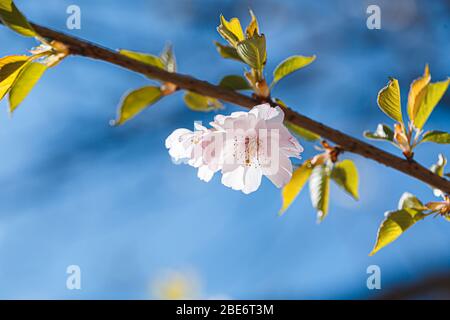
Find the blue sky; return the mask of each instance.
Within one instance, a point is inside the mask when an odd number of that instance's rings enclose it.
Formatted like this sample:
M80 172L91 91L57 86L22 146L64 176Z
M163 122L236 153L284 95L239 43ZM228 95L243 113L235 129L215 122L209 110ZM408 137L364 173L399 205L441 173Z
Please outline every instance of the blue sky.
M191 167L173 164L164 146L164 140L176 127L192 128L194 120L209 122L215 114L190 112L183 104L180 93L165 99L123 127L111 128L109 123L124 92L149 83L144 77L104 63L71 56L59 66L49 71L12 118L8 117L6 101L0 103L0 250L0 298L95 298L147 299L152 297L149 287L166 270L192 270L201 281L203 296L224 295L235 298L367 298L375 293L366 289L366 267L379 264L382 274L382 290L387 290L402 282L413 281L433 272L450 268L449 225L442 219L429 219L416 225L400 239L373 257L368 257L384 212L395 208L402 193L408 191L427 201L434 199L428 187L398 172L357 156L344 154L357 163L361 178L360 202L355 202L333 185L330 214L320 226L316 224L308 193L304 191L283 217L276 216L281 203L280 192L267 180L257 192L248 196L224 187L217 176L209 184L200 181ZM99 43L108 47L159 53L168 41L174 45L180 71L217 83L224 74L242 73L244 66L220 58L212 43L220 38L215 30L220 13L248 21L247 7L253 9L268 40L267 76L282 59L294 54L317 55L317 59L312 65L280 82L273 92L295 110L356 136L382 122L390 122L376 107L376 94L391 75L399 78L404 101L411 81L421 74L425 63L430 63L433 80L443 80L450 74L449 8L444 1L270 1L126 1L69 1L63 0L17 1L17 5L31 20ZM0 55L23 53L36 43L0 28ZM450 101L448 93L428 122L427 129L449 130ZM428 166L435 162L439 152L449 155L447 146L422 145L416 152L417 160ZM66 290L66 267L72 264L80 265L82 272L82 291ZM82 30L65 30L66 8L72 4L80 5L82 15ZM382 11L382 30L367 30L367 4L379 4ZM305 158L314 154L313 145L305 142ZM227 106L225 113L238 110L235 106ZM390 145L376 144L396 153Z

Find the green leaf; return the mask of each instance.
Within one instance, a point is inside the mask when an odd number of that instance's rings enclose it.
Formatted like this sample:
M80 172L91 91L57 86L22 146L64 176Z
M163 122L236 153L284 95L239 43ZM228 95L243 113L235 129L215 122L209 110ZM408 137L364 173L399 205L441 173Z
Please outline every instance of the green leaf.
M17 8L13 2L9 1L2 1L2 5L0 7L0 18L3 23L16 32L22 35L29 37L33 37L37 35L33 28L27 20Z
M282 207L279 212L279 215L281 215L285 212L295 199L301 191L309 178L312 172L313 167L310 162L310 160L308 160L295 170L290 181L282 190L282 198L283 202Z
M285 123L286 127L292 131L295 134L299 136L308 141L316 141L320 139L321 137L318 135L308 130L294 124L286 121Z
M262 70L266 62L266 40L264 35L256 35L252 38L241 41L237 44L237 51L242 60L248 65L252 68L258 70Z
M421 211L408 208L400 210L387 212L386 217L380 226L378 231L376 243L372 251L369 255L371 256L373 255L382 248L395 240L404 232L418 221L422 220L426 215L421 212Z
M356 165L350 160L346 159L341 162L337 163L333 168L331 172L331 178L342 188L348 193L356 200L360 199L359 198L358 191L359 184L359 180L358 171Z
M426 93L428 84L430 83L431 77L428 64L425 67L424 74L412 82L410 88L408 96L407 110L410 120L414 123L417 112L422 100Z
M111 122L112 125L121 125L134 117L142 111L148 107L152 105L161 99L162 95L160 88L155 86L146 86L130 92L126 94L122 101L117 114L117 119Z
M27 64L30 57L26 56L7 56L0 59L0 100L2 100L4 96L8 93L20 73Z
M330 177L329 170L328 166L324 165L319 165L314 167L309 181L310 195L313 206L317 211L318 222L322 222L328 213L329 203L329 193L330 189L329 185Z
M375 132L365 131L364 133L364 137L374 140L383 140L391 142L394 142L394 133L393 131L388 125L384 124L379 124Z
M161 55L161 60L162 60L166 70L169 72L176 72L177 68L177 66L175 56L172 45L167 45L163 51Z
M292 56L286 59L279 64L275 69L273 73L273 81L271 85L272 86L280 80L286 76L300 69L305 67L310 64L316 59L316 55L310 56L305 56L295 55L297 56Z
M150 54L138 52L122 49L118 51L120 52L119 53L128 57L139 61L152 66L157 67L161 69L165 69L164 63L160 57Z
M398 204L398 210L407 209L412 209L420 211L423 211L427 209L419 199L415 196L408 192L405 192L401 197Z
M12 9L12 0L0 0L0 9L2 10L11 11Z
M440 144L450 144L450 133L445 132L441 131L429 131L424 134L424 135L421 141L422 142L432 142Z
M219 53L223 58L236 60L242 62L244 62L243 61L237 52L238 51L234 48L229 46L223 45L222 44L218 42L214 42L214 43L216 46L217 50Z
M19 105L25 99L42 76L47 69L47 66L41 63L31 62L25 66L23 70L19 75L15 81L9 93L9 111L12 113Z
M446 158L443 154L439 154L437 163L431 166L430 169L432 172L442 177L444 174L444 170L447 163L447 159Z
M252 89L250 85L248 84L247 80L240 76L236 75L228 75L230 76L225 76L220 82L219 86L232 90L238 91L239 90L250 90Z
M402 115L400 97L400 91L399 84L397 79L391 78L387 85L378 93L377 102L381 110L387 115L398 122L402 123Z
M447 89L450 82L450 79L439 82L427 84L429 85L426 88L426 92L418 108L414 121L414 126L419 129L423 127L426 122L434 109L438 103L445 93Z
M206 112L219 109L222 109L223 107L222 103L218 100L214 98L205 96L192 92L188 91L185 95L184 97L184 101L187 106L192 110L197 111L201 111Z

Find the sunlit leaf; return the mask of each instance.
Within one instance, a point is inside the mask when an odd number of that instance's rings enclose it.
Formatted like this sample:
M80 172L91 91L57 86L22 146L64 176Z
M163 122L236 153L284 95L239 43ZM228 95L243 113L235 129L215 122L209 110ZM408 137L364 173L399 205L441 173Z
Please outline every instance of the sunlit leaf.
M413 209L421 211L426 210L426 208L420 200L415 196L408 192L405 192L401 197L398 204L398 210L407 209Z
M376 140L383 140L391 142L394 142L394 132L388 125L384 124L379 124L375 132L366 131L364 132L364 136L369 139Z
M155 86L146 86L130 92L125 95L118 110L117 116L116 120L112 121L112 125L121 125L134 117L142 111L157 102L162 96L160 88Z
M314 207L317 211L317 218L319 223L325 218L328 213L329 203L329 193L330 189L329 185L330 177L329 170L328 166L324 165L319 165L314 167L309 181L310 195L312 203Z
M410 119L413 123L421 102L425 95L427 90L426 86L430 83L431 78L428 65L426 65L423 76L415 80L411 84L408 99L407 110Z
M419 106L415 116L414 125L417 128L421 129L428 119L434 109L447 90L450 80L449 78L447 80L439 82L427 84L429 85L426 88L426 92Z
M122 49L118 51L120 52L119 53L128 57L139 61L152 66L157 67L161 69L165 69L164 63L160 57L150 54L138 52Z
M308 160L295 170L292 177L290 181L282 190L282 198L283 202L282 207L279 212L279 215L283 214L293 202L303 188L305 184L309 178L312 172L313 167L309 160Z
M23 69L27 64L29 60L29 56L7 56L0 59L0 101L8 93L15 81L18 76Z
M318 135L310 131L292 123L286 121L285 123L286 127L292 131L295 134L304 139L308 141L316 141L320 139L321 137Z
M41 63L31 62L24 67L23 71L19 74L12 87L9 93L9 111L13 112L19 105L25 99L42 76L47 69L47 66Z
M442 177L444 174L444 170L447 163L447 159L446 158L443 154L439 154L437 163L432 165L430 168L431 171L436 174Z
M279 64L275 69L273 73L273 79L272 86L280 80L286 76L312 63L316 58L316 56L302 56L298 55L296 56L292 56L286 59Z
M166 70L169 72L173 72L172 73L177 71L177 67L176 60L172 45L167 45L164 49L161 55L161 60L162 60Z
M241 41L237 44L237 51L242 60L253 69L260 70L262 69L266 62L266 41L264 35L256 35L252 38Z
M242 62L244 62L243 61L237 52L237 51L234 47L223 45L222 44L218 42L214 42L214 43L216 46L217 50L219 53L223 58L236 60Z
M257 20L252 10L249 10L251 17L251 21L248 26L247 25L246 32L247 38L251 38L252 37L256 34L259 34L259 28Z
M382 248L395 240L404 232L418 221L419 221L426 216L419 210L405 208L405 209L394 211L388 212L385 219L380 226L378 231L376 243L372 251L369 255L371 256L373 255Z
M245 39L241 25L240 20L236 18L232 18L229 22L221 14L220 18L221 24L218 26L217 30L222 37L227 41L229 42L231 46L236 47L238 42L239 42Z
M2 1L2 6L0 6L0 18L3 23L16 32L22 35L29 37L33 37L37 35L33 28L27 20L17 8L13 2L9 1Z
M440 144L450 144L450 133L445 132L435 130L437 131L429 131L425 133L421 141L422 142L432 142Z
M335 182L355 199L358 200L359 198L358 190L359 186L359 177L357 168L353 161L346 159L341 162L337 163L333 168L331 172L331 177Z
M192 110L197 111L203 111L205 112L220 109L224 108L223 107L222 103L218 100L214 98L205 96L192 92L187 92L184 97L184 101L187 106Z
M391 78L387 85L378 93L377 102L381 110L387 115L393 119L397 121L402 123L402 115L400 97L400 91L399 84L397 79Z
M248 84L247 80L240 76L236 75L228 75L230 76L226 76L220 81L219 86L232 90L238 91L239 90L250 90L252 89L250 85Z

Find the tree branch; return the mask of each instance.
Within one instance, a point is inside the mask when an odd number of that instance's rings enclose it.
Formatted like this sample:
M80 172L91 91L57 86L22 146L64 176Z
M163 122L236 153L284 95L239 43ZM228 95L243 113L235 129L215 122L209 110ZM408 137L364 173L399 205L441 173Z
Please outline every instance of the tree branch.
M180 88L223 100L247 108L251 108L261 102L250 97L183 74L173 73L142 63L111 50L92 43L36 24L32 24L35 30L43 37L64 43L69 49L71 54L83 56L111 63L161 81L173 83ZM407 160L400 158L360 140L311 119L288 108L283 108L286 120L313 132L331 141L340 146L342 150L354 153L375 161L402 172L444 192L450 195L450 181L435 174L423 166L414 161Z

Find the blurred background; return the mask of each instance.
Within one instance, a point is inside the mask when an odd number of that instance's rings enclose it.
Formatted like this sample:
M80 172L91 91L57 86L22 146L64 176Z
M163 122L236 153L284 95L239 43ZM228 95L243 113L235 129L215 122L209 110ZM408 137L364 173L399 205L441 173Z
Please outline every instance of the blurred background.
M181 92L166 98L121 128L109 127L121 97L127 91L149 83L144 77L108 64L79 57L70 57L57 67L49 71L12 117L8 117L6 101L0 103L0 213L0 299L143 299L160 298L164 287L182 282L193 297L221 297L239 299L362 299L389 296L407 286L416 286L438 276L437 287L449 279L450 255L450 225L443 219L428 219L416 225L398 240L372 257L368 257L385 210L395 209L402 192L409 191L426 202L435 199L429 187L398 172L352 154L344 154L356 162L360 173L360 201L356 202L333 185L329 217L319 226L306 189L282 218L276 215L281 205L280 192L266 179L258 191L248 196L224 187L218 174L209 184L200 181L192 167L173 164L164 146L164 140L175 129L181 127L192 129L194 120L209 122L215 113L194 113L183 105ZM122 48L158 54L169 40L174 46L180 71L216 83L226 74L243 74L243 64L220 58L213 44L213 40L221 40L215 29L221 12L228 18L238 16L245 25L249 20L248 7L253 9L268 40L267 77L280 61L293 54L318 55L315 63L281 81L273 93L299 112L358 137L381 122L391 123L377 108L376 97L390 75L399 78L404 104L411 81L422 74L425 63L429 63L434 81L445 79L450 73L450 2L417 0L377 1L301 1L297 0L219 1L179 0L157 1L63 0L15 1L29 20L117 49ZM0 56L23 53L37 43L0 27ZM450 97L447 93L426 125L426 129L449 130ZM423 144L416 152L417 160L427 166L436 162L439 151L450 157L448 146ZM81 7L81 30L66 30L67 7L73 3ZM372 3L381 7L381 30L368 30L366 9ZM81 290L68 290L66 269L70 264L81 267ZM379 265L381 272L381 290L367 290L367 269L370 265ZM450 297L435 287L429 292L420 291L415 297ZM304 142L306 158L314 154L313 144ZM397 152L390 144L374 142L378 146ZM224 114L240 109L228 105Z

